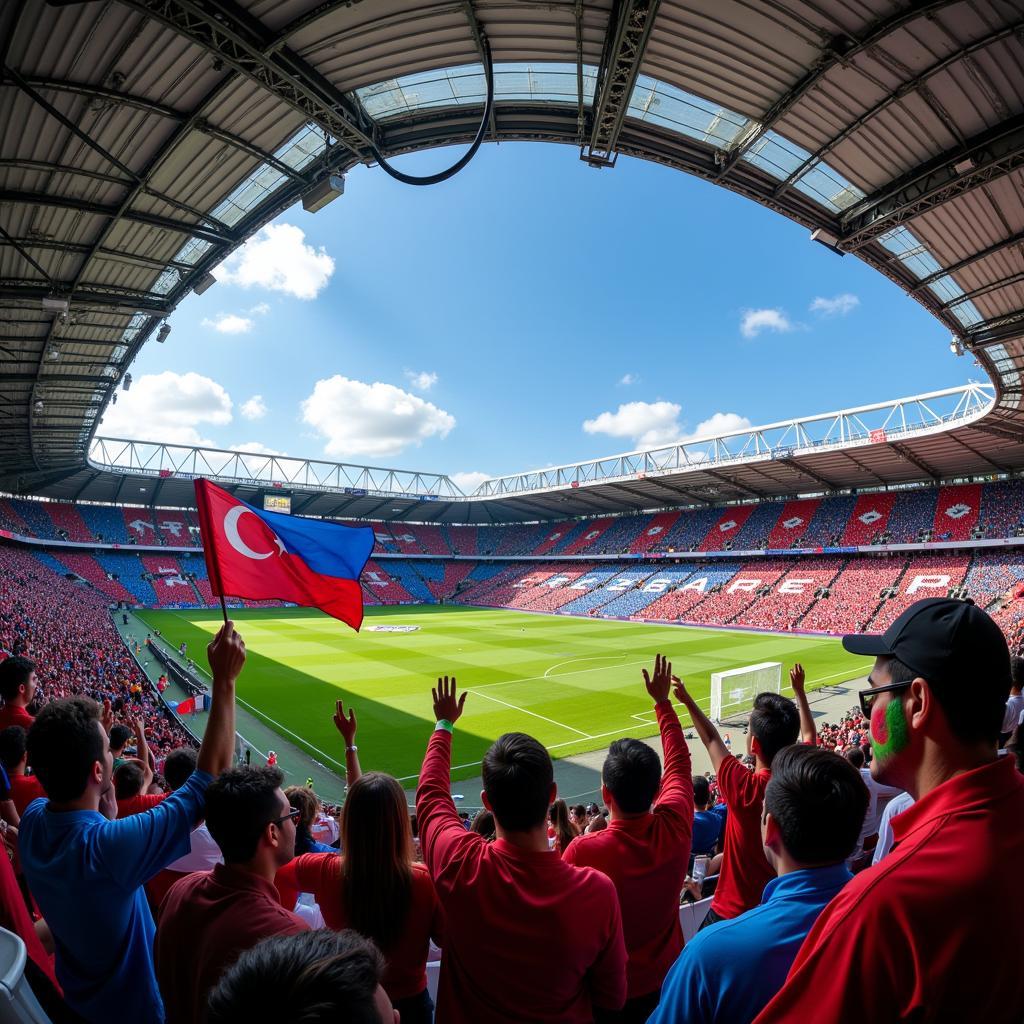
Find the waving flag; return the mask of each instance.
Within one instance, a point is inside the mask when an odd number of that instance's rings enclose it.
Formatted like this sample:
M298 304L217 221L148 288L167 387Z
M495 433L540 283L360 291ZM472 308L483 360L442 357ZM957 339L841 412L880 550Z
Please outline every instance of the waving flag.
M372 528L357 528L257 509L206 480L194 481L204 552L213 595L262 600L275 599L318 608L358 630L364 616L359 578L375 542Z

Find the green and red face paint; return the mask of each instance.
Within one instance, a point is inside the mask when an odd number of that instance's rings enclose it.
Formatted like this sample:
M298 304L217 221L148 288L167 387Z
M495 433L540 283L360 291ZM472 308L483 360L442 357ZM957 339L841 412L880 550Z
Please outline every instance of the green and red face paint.
M902 701L890 697L889 702L883 707L877 701L871 709L870 732L874 757L881 759L887 759L891 756L899 753L906 748L910 741L908 724L904 713Z

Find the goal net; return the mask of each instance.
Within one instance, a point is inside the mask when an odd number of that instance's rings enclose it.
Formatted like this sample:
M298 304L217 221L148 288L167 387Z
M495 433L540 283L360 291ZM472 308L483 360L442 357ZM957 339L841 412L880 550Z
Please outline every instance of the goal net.
M733 719L745 719L751 710L755 695L766 691L781 693L782 664L777 662L768 662L711 674L711 719L719 723Z

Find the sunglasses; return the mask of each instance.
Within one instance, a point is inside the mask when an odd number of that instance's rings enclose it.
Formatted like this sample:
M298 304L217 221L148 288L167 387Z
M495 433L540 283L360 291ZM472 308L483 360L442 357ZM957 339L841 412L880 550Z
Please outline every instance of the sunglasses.
M870 718L873 705L877 696L886 692L894 692L908 687L912 684L912 680L867 689L858 692L859 701L862 712L865 718Z
M292 808L289 813L277 819L273 820L269 823L279 827L286 821L290 820L295 824L301 816L301 810L297 808Z

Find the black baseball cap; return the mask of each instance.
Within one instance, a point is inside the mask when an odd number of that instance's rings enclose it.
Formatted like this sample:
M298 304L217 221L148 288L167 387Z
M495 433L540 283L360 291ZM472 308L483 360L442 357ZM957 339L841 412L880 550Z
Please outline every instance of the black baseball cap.
M906 609L883 634L856 634L843 636L842 644L849 653L874 657L887 656L896 658L928 682L953 684L982 681L984 687L1009 691L1011 677L1009 649L1002 631L990 616L972 602L947 598L930 598L916 602Z

